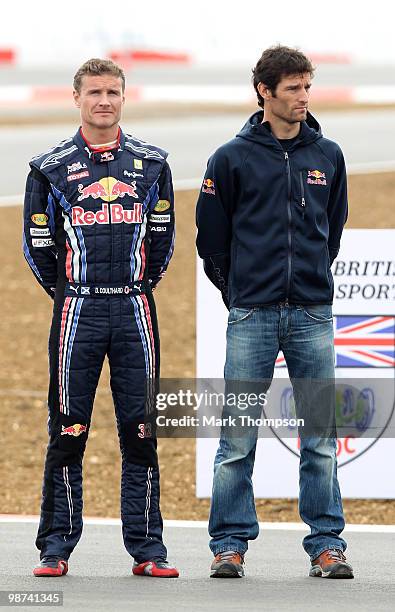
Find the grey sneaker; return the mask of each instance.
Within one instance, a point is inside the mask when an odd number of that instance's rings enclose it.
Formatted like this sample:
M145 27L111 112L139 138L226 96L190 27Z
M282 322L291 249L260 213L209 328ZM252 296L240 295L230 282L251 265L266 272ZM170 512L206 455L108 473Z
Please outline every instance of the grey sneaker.
M244 556L238 552L230 550L219 553L216 555L212 564L211 567L210 577L217 578L240 578L244 576L244 571L243 567L244 563Z
M311 562L311 567L309 572L309 576L314 577L345 579L350 579L354 578L353 569L351 565L346 562L346 558L341 549L327 549L321 553L318 557Z

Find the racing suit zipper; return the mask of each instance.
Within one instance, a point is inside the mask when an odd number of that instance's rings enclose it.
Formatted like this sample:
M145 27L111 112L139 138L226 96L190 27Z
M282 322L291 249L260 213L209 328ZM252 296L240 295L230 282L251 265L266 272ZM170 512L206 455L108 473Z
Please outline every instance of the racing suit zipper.
M109 220L109 225L111 241L111 251L110 272L110 283L114 282L113 281L113 272L114 250L114 241L113 230L111 210L111 202L108 203L109 211L108 210L109 214L108 216ZM107 161L107 186L109 186L110 182L109 183L110 173L110 162Z
M287 184L287 203L288 225L288 253L287 264L288 262L287 271L287 279L286 298L285 302L288 306L291 278L292 268L292 261L291 257L292 251L292 240L291 227L292 223L291 204L291 175L289 159L288 152L284 152L285 162L286 160Z
M302 216L303 221L305 217L306 204L305 199L304 185L303 180L303 173L301 170L299 173L300 182L301 196Z

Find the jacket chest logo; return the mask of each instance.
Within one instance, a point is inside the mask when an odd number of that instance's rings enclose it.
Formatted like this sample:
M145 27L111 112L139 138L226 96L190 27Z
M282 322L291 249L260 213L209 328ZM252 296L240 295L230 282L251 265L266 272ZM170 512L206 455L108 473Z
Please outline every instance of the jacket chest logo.
M105 177L86 186L79 184L78 187L79 194L78 201L84 200L90 197L97 199L99 198L106 202L111 202L119 198L129 196L137 199L138 197L136 190L136 181L132 181L130 184L111 177Z
M313 185L327 185L326 177L325 173L320 171L316 169L317 170L308 170L307 183Z

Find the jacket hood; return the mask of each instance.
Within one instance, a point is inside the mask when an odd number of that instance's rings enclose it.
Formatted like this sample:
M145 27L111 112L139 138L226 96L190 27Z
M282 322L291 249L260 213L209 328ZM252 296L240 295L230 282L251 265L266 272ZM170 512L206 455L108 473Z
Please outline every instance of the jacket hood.
M266 146L272 146L277 148L279 144L276 138L272 135L269 122L262 123L263 115L263 111L258 111L251 116L236 136ZM307 112L307 116L306 121L301 122L301 127L298 140L294 144L294 146L303 146L314 142L322 137L322 133L320 125L310 112Z

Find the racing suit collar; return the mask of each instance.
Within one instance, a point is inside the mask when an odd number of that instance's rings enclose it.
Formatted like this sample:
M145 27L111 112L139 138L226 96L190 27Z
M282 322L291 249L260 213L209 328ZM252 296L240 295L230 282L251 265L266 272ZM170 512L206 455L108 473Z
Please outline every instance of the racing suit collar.
M253 114L247 121L241 130L236 136L260 144L282 150L280 143L273 135L271 131L269 122L262 123L263 115L262 110ZM322 136L321 126L308 110L306 121L301 122L301 128L297 139L289 150L291 150L299 146L305 146L323 137Z
M125 137L121 128L119 128L118 141L117 145L112 149L104 151L93 151L83 136L81 127L79 127L73 138L74 142L78 147L89 159L95 163L109 162L117 158L124 149Z

